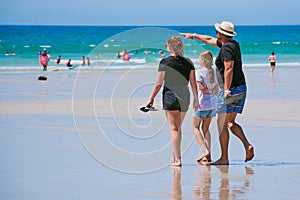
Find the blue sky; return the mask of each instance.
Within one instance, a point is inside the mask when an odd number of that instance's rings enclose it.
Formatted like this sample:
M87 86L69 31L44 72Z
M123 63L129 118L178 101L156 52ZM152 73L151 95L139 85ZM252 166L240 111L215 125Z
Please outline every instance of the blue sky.
M253 25L300 24L300 16L299 12L300 4L300 0L253 0L249 1L239 0L216 0L212 1L206 0L130 0L84 0L80 1L74 0L10 0L3 0L0 4L0 24L22 24L45 25L210 25L223 20L228 20L233 22L238 25Z

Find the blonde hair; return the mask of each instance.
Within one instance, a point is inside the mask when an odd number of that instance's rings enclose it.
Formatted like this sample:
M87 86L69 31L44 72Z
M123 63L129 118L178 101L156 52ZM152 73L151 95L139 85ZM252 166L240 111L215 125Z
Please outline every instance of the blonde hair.
M200 55L200 63L202 63L203 67L206 67L208 69L209 73L209 79L210 83L214 83L215 81L215 75L213 67L212 69L213 61L213 56L211 52L207 50L205 51L203 51Z
M169 38L167 43L169 46L170 53L172 53L176 55L177 57L178 55L182 57L183 55L183 43L180 37L178 36L173 36Z

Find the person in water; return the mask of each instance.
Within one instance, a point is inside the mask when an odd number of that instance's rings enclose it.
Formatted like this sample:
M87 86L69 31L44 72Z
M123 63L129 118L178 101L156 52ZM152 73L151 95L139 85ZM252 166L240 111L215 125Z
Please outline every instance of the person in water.
M85 56L82 56L82 66L86 65L85 64Z
M71 63L71 59L68 59L67 64L66 62L67 67L72 67L74 65Z
M43 53L40 52L39 54L40 64L42 65L43 69L43 71L47 71L48 61L49 63L49 57L46 51L46 50L45 48Z
M126 50L127 49L124 49L123 54L123 61L129 61L131 56Z
M269 55L268 59L270 63L271 69L270 71L273 73L275 69L276 61L276 57L274 52L272 52L270 56Z
M59 65L61 61L61 55L59 55L56 60L56 63Z
M89 68L90 64L90 58L88 57L86 57L87 65Z

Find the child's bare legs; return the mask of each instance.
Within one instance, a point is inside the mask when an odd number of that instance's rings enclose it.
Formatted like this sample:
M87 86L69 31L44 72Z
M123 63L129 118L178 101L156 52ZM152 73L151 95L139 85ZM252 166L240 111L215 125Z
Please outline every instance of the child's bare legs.
M227 127L228 115L225 113L221 113L223 114L218 114L217 121L219 136L219 140L221 148L221 157L215 162L211 164L213 165L227 165L229 164L228 153L229 136L229 132Z
M200 125L203 119L193 117L192 126L193 131L195 135L197 141L200 146L201 150L202 150L202 154L200 156L197 160L197 162L201 161L202 159L210 154L209 149L208 149L202 136L202 134L199 129L200 127Z
M204 141L207 148L209 152L211 151L211 135L209 129L212 118L205 118L202 123L202 130L204 137ZM211 162L211 157L210 153L206 156L207 161Z

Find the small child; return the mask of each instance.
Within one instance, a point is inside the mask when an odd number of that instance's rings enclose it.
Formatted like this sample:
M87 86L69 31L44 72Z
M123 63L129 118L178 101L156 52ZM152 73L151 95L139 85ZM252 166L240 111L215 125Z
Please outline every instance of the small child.
M194 111L193 118L193 122L192 126L196 139L201 147L202 153L196 162L210 162L211 160L210 150L211 144L211 137L210 133L209 128L212 118L216 116L217 98L218 90L218 86L217 81L214 70L212 67L213 63L213 57L211 51L203 51L200 55L200 64L203 68L196 70L196 78L197 84L198 94L200 109ZM200 131L200 125L202 124L201 129L202 129L203 137Z

